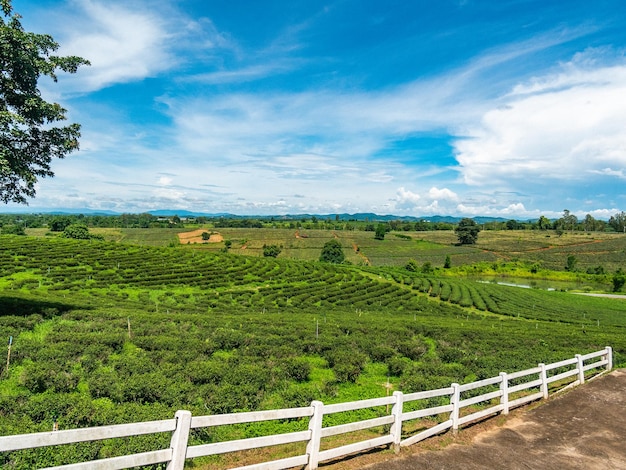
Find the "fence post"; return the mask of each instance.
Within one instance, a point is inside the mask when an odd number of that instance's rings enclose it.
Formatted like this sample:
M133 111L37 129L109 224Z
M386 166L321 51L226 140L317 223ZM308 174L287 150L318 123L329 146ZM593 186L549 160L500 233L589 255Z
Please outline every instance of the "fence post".
M460 395L460 387L458 383L452 383L451 386L453 390L450 400L453 407L451 414L452 426L453 434L458 433L460 408L459 409Z
M537 365L541 368L540 375L541 384L540 389L543 394L543 399L547 399L548 397L548 389L547 374L546 367L544 363L540 363Z
M308 463L305 468L305 470L316 470L318 467L318 463L321 439L321 435L323 415L323 402L314 400L311 404L313 408L313 414L309 422L309 429L311 432L311 436L306 448L306 452L308 455Z
M167 470L183 470L185 463L189 433L191 424L191 412L184 410L178 410L175 415L176 423L176 428L172 436L170 446L172 450L172 457L167 466Z
M502 394L500 402L503 407L502 414L507 415L509 414L509 400L508 381L507 372L500 372L501 379L500 388Z
M611 371L612 370L613 362L612 347L608 346L604 349L606 349L606 357L608 362L607 365L606 369L607 371Z
M402 422L403 400L403 393L400 391L394 391L393 395L396 399L391 412L394 417L394 421L390 429L390 433L393 438L393 447L395 453L399 453L400 449L401 436L402 432Z
M575 357L578 361L577 365L578 371L578 380L580 385L584 384L585 380L584 373L584 362L582 358L582 355L576 353Z

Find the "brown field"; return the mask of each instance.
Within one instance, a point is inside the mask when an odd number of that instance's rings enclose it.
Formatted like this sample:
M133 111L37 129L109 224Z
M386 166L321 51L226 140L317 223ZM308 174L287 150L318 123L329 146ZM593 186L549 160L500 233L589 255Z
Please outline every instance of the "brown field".
M224 238L221 234L214 232L209 232L204 229L198 229L193 231L187 232L182 232L177 234L180 243L183 244L206 243L218 243L223 242ZM210 237L207 241L202 239L202 234L206 232L211 233Z

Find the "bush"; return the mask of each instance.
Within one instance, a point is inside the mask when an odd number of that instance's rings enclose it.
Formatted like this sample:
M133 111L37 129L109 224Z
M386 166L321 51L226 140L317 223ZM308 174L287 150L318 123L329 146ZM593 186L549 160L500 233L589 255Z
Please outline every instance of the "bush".
M356 382L362 371L366 361L366 357L364 354L357 351L337 350L328 351L325 355L330 367L333 369L336 378L338 382Z
M612 279L613 285L613 292L619 292L623 287L626 283L626 273L625 273L620 269L618 269L615 274L614 274Z
M417 261L413 259L410 259L405 266L405 269L408 271L413 272L417 272L419 268Z
M263 256L266 257L271 257L276 258L281 253L282 249L282 248L277 245L265 245L264 243L263 248Z
M290 358L285 362L284 367L286 376L289 378L299 382L305 382L309 380L311 371L311 367L310 363L305 360L301 358Z
M338 264L342 263L345 259L345 255L342 247L340 242L336 239L332 239L324 244L319 260L325 262Z

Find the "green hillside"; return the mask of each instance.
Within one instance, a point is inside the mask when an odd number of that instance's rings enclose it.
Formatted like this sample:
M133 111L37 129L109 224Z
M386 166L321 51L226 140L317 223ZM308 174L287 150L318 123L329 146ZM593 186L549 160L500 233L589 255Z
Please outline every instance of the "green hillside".
M302 406L314 399L336 402L384 395L387 378L395 390L416 391L493 376L504 370L517 370L612 346L617 365L626 362L626 301L585 297L563 292L525 289L474 282L464 278L417 274L405 270L245 256L216 251L192 250L181 245L161 248L118 243L55 238L1 236L0 241L0 337L13 338L9 370L3 364L0 379L0 434L50 430L56 418L61 429L167 418L180 408L203 414ZM151 436L124 441L78 445L59 452L27 451L4 456L2 464L11 469L58 464L69 451L73 458L107 456L152 446ZM193 437L207 443L220 438L219 431L211 430ZM287 430L299 427L301 422L273 424ZM258 431L240 428L240 436Z

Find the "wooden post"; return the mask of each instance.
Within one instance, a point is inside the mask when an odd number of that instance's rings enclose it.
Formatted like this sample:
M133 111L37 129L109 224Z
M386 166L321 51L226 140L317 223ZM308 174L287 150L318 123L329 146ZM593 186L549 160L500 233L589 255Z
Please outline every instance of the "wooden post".
M130 318L127 318L128 337L130 340L131 338L131 327Z
M453 434L458 433L460 409L459 407L460 399L460 387L458 383L452 383L451 386L453 390L450 400L453 407L450 418L452 421L452 426Z
M606 368L607 371L611 371L613 366L613 362L612 347L610 346L608 346L605 348L607 353L606 355L607 363L608 361Z
M314 400L311 404L313 408L313 414L310 419L308 428L311 432L311 436L306 448L306 452L308 455L308 463L305 468L305 470L316 470L318 467L319 455L321 440L321 435L323 415L323 402Z
M540 378L542 383L540 387L540 391L541 390L543 394L543 398L546 399L548 398L548 389L547 374L546 367L544 363L539 363L538 365L541 369L540 374Z
M170 447L172 450L172 457L167 466L167 470L183 470L184 468L191 421L191 412L184 410L178 410L175 415L176 423L176 428L171 438Z
M583 385L585 380L584 373L584 362L582 358L582 355L576 353L575 357L577 360L578 378L579 384Z
M500 402L503 407L502 414L507 415L509 414L509 401L508 380L507 373L502 371L499 375L501 376L502 380L500 384L500 389L502 392L501 400Z
M403 399L403 393L400 391L396 391L392 393L396 400L394 404L392 408L391 413L394 417L394 421L390 429L390 433L393 438L393 449L396 454L400 452L400 446L402 430L402 421Z

